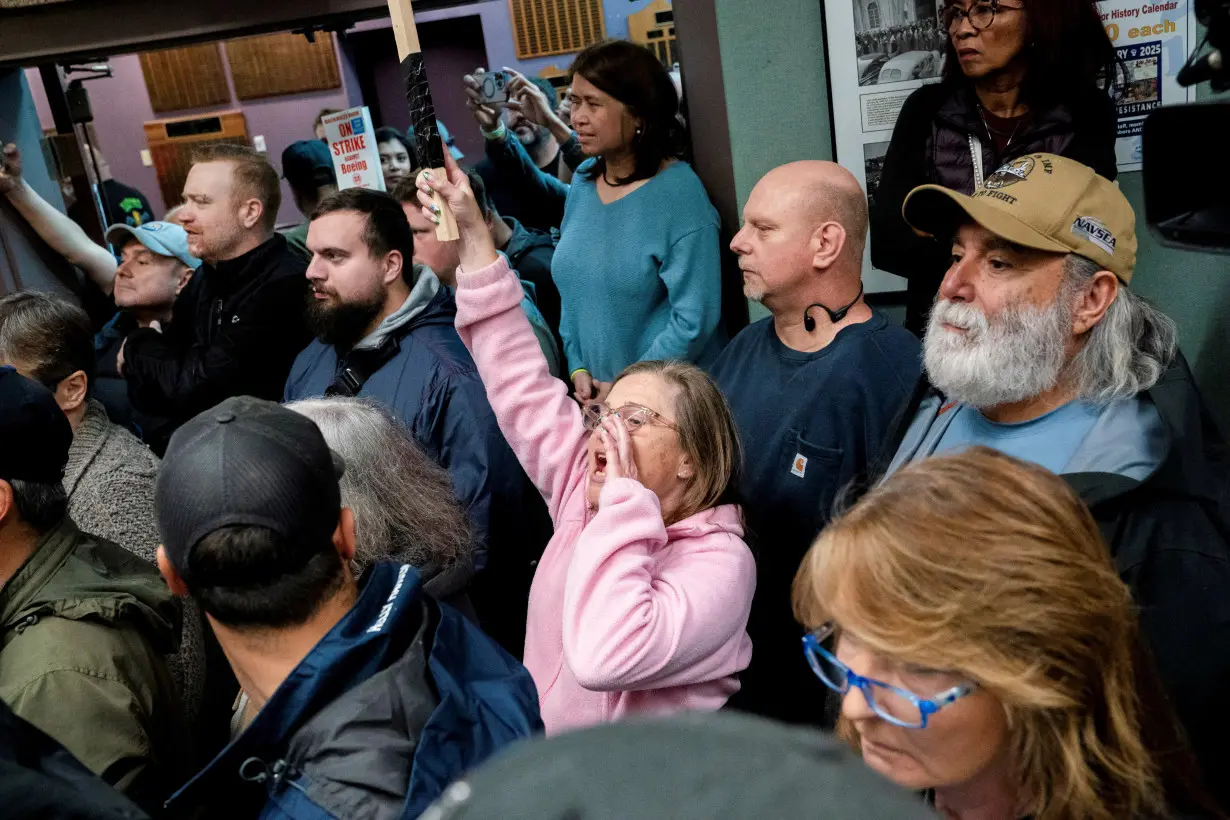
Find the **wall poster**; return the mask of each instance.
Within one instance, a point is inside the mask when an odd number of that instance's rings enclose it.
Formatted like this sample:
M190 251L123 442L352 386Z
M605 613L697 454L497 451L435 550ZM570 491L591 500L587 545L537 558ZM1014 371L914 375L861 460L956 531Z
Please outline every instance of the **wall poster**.
M947 35L941 20L945 0L824 0L827 46L837 160L861 181L873 205L884 158L896 119L905 99L918 87L940 79ZM1121 172L1140 169L1140 136L1144 117L1157 106L1189 101L1190 90L1178 87L1176 77L1195 42L1195 19L1188 0L1102 0L1097 4L1104 24L1128 75L1118 105L1118 139L1116 149ZM905 290L905 279L872 268L868 249L864 262L864 282L868 292Z

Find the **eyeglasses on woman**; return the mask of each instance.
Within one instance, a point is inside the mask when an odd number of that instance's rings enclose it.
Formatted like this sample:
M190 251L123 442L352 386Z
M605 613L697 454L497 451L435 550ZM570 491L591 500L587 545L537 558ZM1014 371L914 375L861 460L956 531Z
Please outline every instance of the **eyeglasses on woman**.
M615 409L611 409L604 403L590 403L583 409L583 418L585 429L592 431L597 429L605 418L612 415L621 419L629 431L633 432L647 424L652 423L673 429L677 429L676 425L665 417L648 407L637 404L627 404Z
M946 6L942 13L942 21L945 29L951 33L959 27L961 18L969 20L971 27L976 31L981 31L990 27L993 23L997 14L1003 12L1023 11L1023 6L1006 5L996 2L979 2L974 4L967 10L955 4Z
M860 690L869 708L879 717L892 724L903 728L920 729L926 728L931 715L972 692L976 687L973 683L961 684L929 697L924 697L905 689L859 675L838 659L824 644L833 642L835 627L830 623L805 635L802 640L806 658L816 676L831 690L843 696L853 687Z

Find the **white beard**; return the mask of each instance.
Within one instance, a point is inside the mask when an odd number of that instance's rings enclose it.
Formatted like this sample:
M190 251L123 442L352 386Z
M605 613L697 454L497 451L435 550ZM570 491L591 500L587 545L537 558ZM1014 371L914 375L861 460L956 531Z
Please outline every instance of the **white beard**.
M1061 293L1049 307L1041 308L1019 304L1009 305L991 321L980 311L970 305L939 299L933 307L924 341L925 368L931 383L948 398L980 410L1030 399L1056 387L1066 365L1066 342L1071 333L1072 317L1068 299ZM962 333L944 328L945 323L966 330Z

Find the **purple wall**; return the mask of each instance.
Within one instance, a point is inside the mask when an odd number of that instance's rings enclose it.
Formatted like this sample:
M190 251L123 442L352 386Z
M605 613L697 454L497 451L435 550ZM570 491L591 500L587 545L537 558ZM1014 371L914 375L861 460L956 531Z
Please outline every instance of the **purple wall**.
M242 102L234 99L228 65L225 70L232 90L232 105L154 115L136 54L111 57L113 77L88 83L100 149L107 158L115 178L143 190L160 215L171 203L163 203L154 168L142 165L140 151L146 147L143 125L147 121L169 116L182 116L236 109L244 111L250 136L264 135L271 162L280 169L281 151L295 140L312 138L311 122L322 107L342 108L363 104L355 72L343 49L338 51L344 85L331 91ZM507 0L486 1L416 14L416 22L427 23L471 16L479 17L487 57L486 66L497 68L507 66L527 74L536 74L551 64L566 69L574 56L568 54L522 61L516 59ZM618 38L627 37L627 16L643 9L653 0L605 0L607 36ZM53 128L53 122L37 69L27 69L27 77L43 128ZM458 124L444 120L454 130L464 152L470 154L470 143L478 137L460 115ZM302 220L283 183L283 203L279 213L279 223L293 223ZM392 39L391 22L387 19L358 24L356 31L386 30ZM399 95L400 75L393 75L394 87ZM383 88L377 94L383 100L386 94Z
M232 104L209 108L154 114L137 55L123 55L110 58L113 77L89 82L88 86L99 148L109 162L114 178L138 188L149 198L159 217L172 203L163 203L155 169L142 164L140 151L147 147L143 125L150 120L230 110L243 110L250 137L265 136L269 161L280 170L281 151L294 141L313 138L312 122L322 107L344 108L361 103L353 70L340 50L339 58L343 79L342 87L330 91L275 97L244 102L234 98L234 88L225 59L223 63L232 95ZM54 124L37 69L27 69L27 76L43 128L52 128ZM279 224L303 221L291 198L289 187L283 182L283 202L278 215Z

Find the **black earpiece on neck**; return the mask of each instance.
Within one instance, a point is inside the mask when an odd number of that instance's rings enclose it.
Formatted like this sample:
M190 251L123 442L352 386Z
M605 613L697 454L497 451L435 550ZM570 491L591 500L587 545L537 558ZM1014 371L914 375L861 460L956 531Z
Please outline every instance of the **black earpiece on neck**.
M805 308L803 321L806 331L810 333L814 331L816 325L815 321L809 314L810 310L815 307L819 307L824 310L830 319L831 323L835 324L843 320L855 304L862 298L864 291L862 285L860 285L860 290L854 299L849 303L836 311L831 310L821 303L814 303Z

